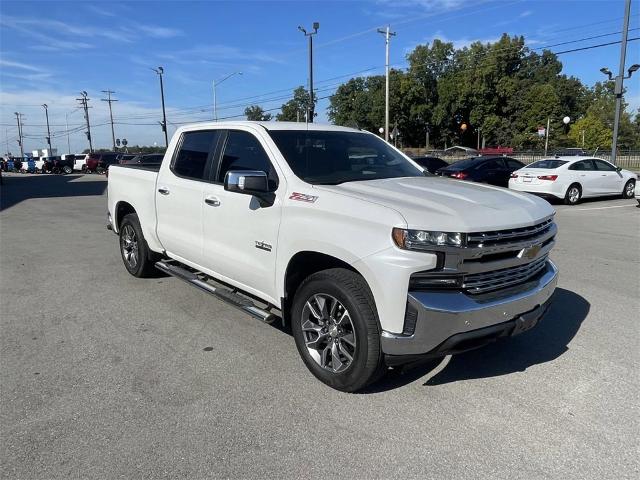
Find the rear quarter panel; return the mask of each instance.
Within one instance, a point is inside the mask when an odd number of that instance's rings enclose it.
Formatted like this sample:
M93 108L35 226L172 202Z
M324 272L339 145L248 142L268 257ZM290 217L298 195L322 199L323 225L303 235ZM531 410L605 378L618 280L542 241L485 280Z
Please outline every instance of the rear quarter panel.
M162 252L163 248L156 235L156 219L155 192L157 173L151 170L127 168L116 165L112 165L109 170L108 185L108 209L114 221L114 230L118 233L118 222L122 219L116 218L118 206L122 201L131 205L137 213L144 236L150 249L157 252Z

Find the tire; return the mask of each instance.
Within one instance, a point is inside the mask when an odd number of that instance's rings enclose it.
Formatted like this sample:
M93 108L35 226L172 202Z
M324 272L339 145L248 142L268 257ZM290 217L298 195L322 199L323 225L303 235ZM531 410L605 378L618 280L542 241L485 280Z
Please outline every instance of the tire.
M95 169L95 173L100 174L104 174L105 170L103 167L98 167Z
M346 392L353 392L362 389L377 380L385 371L380 343L380 332L374 300L368 286L362 277L356 273L345 269L337 268L322 271L312 274L302 282L294 297L291 313L291 322L293 334L298 350L307 368L322 382L335 389Z
M68 174L74 173L73 172L73 168L67 165L66 164L63 168L63 173Z
M581 188L579 184L572 184L568 188L564 198L564 203L567 205L574 205L578 204L581 198L582 192Z
M156 271L154 264L156 260L157 254L151 252L145 240L142 232L137 214L133 213L125 216L122 221L119 227L119 243L121 256L125 267L130 274L136 277L140 278L152 276Z
M622 193L622 198L629 199L634 197L635 191L635 181L633 180L629 180L625 185L625 186Z

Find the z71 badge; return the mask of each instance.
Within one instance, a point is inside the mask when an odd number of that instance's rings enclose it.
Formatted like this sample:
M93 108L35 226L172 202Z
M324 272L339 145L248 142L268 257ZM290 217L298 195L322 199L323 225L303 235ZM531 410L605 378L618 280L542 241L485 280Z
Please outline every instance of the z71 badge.
M293 192L289 198L289 199L299 201L310 203L314 203L318 198L319 197L311 195L295 192Z
M255 247L259 249L264 250L268 252L271 252L272 248L272 245L269 244L261 241L255 241Z

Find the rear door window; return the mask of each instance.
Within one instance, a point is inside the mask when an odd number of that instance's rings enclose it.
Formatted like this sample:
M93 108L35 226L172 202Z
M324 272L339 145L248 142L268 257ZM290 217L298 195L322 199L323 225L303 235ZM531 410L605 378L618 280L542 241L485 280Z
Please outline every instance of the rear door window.
M182 137L182 141L179 149L173 161L171 169L177 176L197 180L204 180L208 178L207 167L208 163L213 155L218 140L220 136L220 130L207 130L201 131L185 132Z

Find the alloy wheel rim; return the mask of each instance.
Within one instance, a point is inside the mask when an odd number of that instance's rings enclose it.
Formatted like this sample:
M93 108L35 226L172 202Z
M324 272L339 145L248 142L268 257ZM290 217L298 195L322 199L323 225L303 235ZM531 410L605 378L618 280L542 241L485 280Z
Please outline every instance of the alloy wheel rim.
M571 202L575 202L578 200L579 194L579 190L575 187L570 190L569 197Z
M123 257L126 262L131 268L135 268L138 263L138 246L137 237L134 229L129 225L125 225L123 228L121 244L122 252Z
M301 323L304 342L311 357L320 367L333 373L339 373L344 371L352 364L356 351L356 342L355 331L350 314L344 305L331 295L325 294L315 294L307 299L303 308Z
M627 196L633 196L635 188L635 184L631 182L627 185L626 190Z

